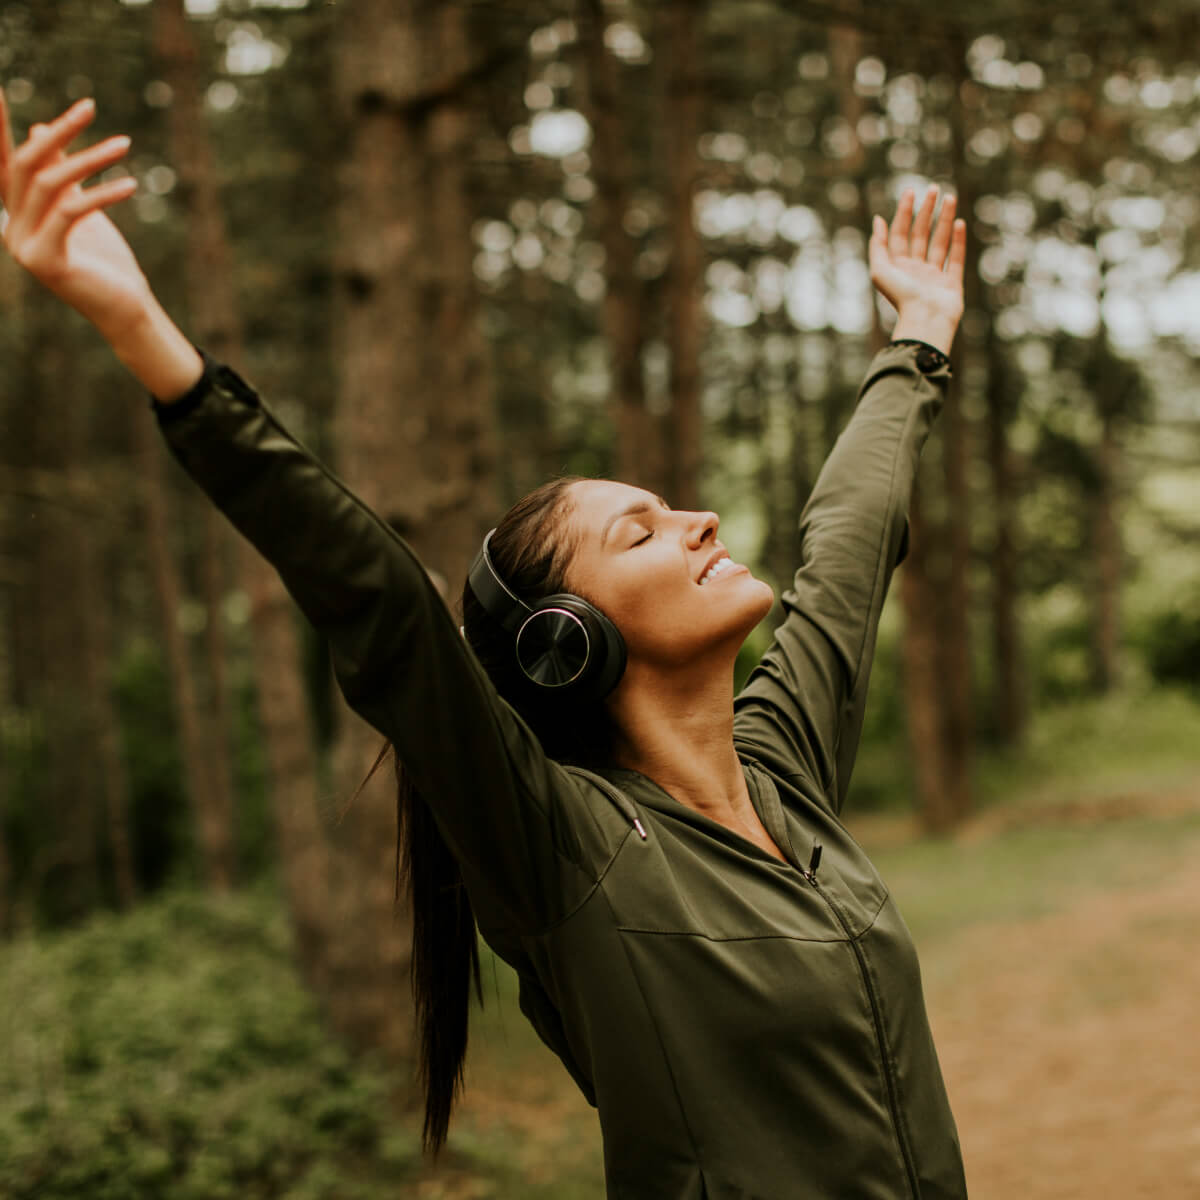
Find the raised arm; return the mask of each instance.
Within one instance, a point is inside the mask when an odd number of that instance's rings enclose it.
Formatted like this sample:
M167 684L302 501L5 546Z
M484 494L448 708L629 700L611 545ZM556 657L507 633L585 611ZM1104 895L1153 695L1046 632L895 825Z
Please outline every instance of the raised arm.
M801 560L791 589L781 596L786 619L735 703L735 736L740 746L781 773L801 779L839 811L844 801L860 735L879 618L893 570L903 552L908 507L920 453L950 378L947 357L961 313L965 227L954 219L954 199L947 196L935 226L936 192L931 190L914 219L912 192L905 194L890 228L877 216L870 245L872 281L899 312L892 343L872 361L852 418L825 462L801 518Z
M595 848L582 844L593 832L576 778L545 758L535 737L498 696L464 642L438 594L406 545L288 433L253 391L229 369L205 362L160 307L126 242L102 210L132 195L133 183L124 179L83 190L82 181L122 159L129 141L115 138L69 156L65 147L92 121L93 107L85 100L16 147L0 106L0 195L6 210L5 244L21 264L64 301L90 319L144 386L161 401L158 415L173 452L238 529L271 561L306 615L330 640L338 681L352 706L393 742L423 799L429 803L462 866L481 924L523 928L547 923L586 886Z

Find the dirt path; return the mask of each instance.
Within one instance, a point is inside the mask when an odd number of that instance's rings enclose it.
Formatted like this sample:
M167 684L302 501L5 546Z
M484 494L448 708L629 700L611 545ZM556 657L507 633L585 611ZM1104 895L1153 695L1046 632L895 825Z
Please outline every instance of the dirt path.
M960 1131L972 1200L1097 1200L1190 1200L1200 1195L1200 872L1193 869L1150 888L1093 895L1050 917L1016 923L976 926L941 951L938 978L929 981L928 999L937 1045Z

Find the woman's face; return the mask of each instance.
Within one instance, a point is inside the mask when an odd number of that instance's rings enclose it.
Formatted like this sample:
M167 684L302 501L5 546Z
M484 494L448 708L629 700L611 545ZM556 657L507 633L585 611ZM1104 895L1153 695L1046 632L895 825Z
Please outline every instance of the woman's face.
M751 629L767 614L773 601L772 589L730 558L717 537L719 520L715 513L671 510L660 498L642 489L613 481L587 480L571 484L570 497L575 508L568 519L577 544L566 573L569 586L596 605L621 631L631 660L662 666L694 664L697 655L725 646L735 652Z

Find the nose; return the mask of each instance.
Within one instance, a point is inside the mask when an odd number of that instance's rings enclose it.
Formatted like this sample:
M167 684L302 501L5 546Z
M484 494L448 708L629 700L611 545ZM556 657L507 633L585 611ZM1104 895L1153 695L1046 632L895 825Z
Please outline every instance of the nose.
M714 539L719 525L719 517L715 512L707 511L687 513L687 535L689 546L696 547L703 545L706 541Z

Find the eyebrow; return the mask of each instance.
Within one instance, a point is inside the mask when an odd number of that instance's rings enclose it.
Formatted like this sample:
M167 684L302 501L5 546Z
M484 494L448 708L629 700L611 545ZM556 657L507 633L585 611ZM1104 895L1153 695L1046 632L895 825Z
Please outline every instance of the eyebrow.
M641 500L633 503L624 509L617 512L610 516L606 522L601 533L600 544L602 549L605 544L610 530L618 521L626 517L652 511L653 506L647 501ZM662 509L670 511L670 507L661 496L654 497Z

